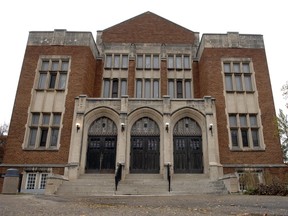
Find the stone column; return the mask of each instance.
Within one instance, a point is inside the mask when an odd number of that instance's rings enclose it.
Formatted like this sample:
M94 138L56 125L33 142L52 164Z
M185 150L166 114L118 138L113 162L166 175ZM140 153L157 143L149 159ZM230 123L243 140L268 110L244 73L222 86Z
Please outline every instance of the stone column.
M73 120L71 132L71 136L69 154L68 164L69 164L67 172L65 169L65 176L68 176L69 179L74 179L78 178L79 173L79 169L81 157L82 142L83 136L84 119L84 115L86 104L87 95L80 95L79 97L75 99L75 104Z
M220 163L219 151L218 140L217 123L216 118L216 110L214 100L209 96L205 96L204 98L205 104L206 124L207 135L208 151L209 171L210 179L212 180L216 180L223 176L223 168L221 164Z
M166 96L166 95L162 97L164 98L163 105L163 113L164 113L163 117L163 121L162 130L160 129L161 133L163 130L163 148L164 170L163 174L165 179L167 176L167 164L173 165L172 164L173 155L172 150L172 146L170 146L174 143L172 142L171 141L173 133L173 128L170 121L171 117L170 111L171 106L170 101L170 96Z

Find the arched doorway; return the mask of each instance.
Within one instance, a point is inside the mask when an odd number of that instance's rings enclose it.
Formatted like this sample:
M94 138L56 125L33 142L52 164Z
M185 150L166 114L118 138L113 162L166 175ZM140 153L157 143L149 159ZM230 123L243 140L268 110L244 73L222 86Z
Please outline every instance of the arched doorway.
M86 162L86 172L89 173L93 172L100 173L113 173L115 170L115 162L117 142L117 128L114 122L110 119L106 117L102 117L94 121L91 125L88 131L88 142Z
M203 173L203 163L202 140L202 136L201 129L197 122L190 118L186 117L179 120L176 124L173 130L173 139L174 155L173 153L174 159L174 173Z
M160 165L159 167L160 161L160 131L158 126L156 122L151 119L147 117L144 117L135 122L131 130L131 143L130 166L130 173L159 173Z

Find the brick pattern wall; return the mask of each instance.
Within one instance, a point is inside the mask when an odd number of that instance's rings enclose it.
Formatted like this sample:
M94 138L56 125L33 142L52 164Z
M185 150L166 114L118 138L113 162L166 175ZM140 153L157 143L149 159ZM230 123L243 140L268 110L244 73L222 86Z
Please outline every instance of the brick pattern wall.
M282 155L279 138L275 134L276 127L274 121L276 115L275 113L272 93L265 53L265 49L212 49L206 48L203 53L199 65L199 84L200 98L206 95L210 95L216 99L216 106L218 134L219 143L220 159L222 164L244 164L242 163L251 164L279 164L283 163L282 159ZM229 148L229 133L227 129L227 120L225 112L225 101L223 85L223 78L221 72L221 58L225 57L237 57L241 58L246 57L252 59L256 78L256 87L258 91L258 97L263 128L264 141L267 149L263 151L232 152Z
M136 65L135 65L136 63L134 58L133 60L129 60L128 77L128 96L131 98L135 97L135 75Z
M101 59L97 59L96 62L96 69L94 85L94 92L93 97L101 97L102 85L103 82L102 81L104 65L104 61ZM98 78L100 77L101 79Z
M74 107L74 99L81 94L93 95L95 72L96 63L89 47L73 46L75 47L63 46L28 46L26 49L17 92L12 116L10 126L10 130L3 162L10 164L26 164L51 163L56 164L67 163L68 159L72 124ZM27 123L28 111L31 99L31 90L33 87L35 72L36 74L37 65L40 55L60 55L71 56L71 71L68 84L68 92L66 97L64 118L63 119L63 127L61 132L60 147L59 151L55 151L23 150L22 148L25 132L25 124Z
M140 15L130 19L103 31L102 36L103 42L128 43L165 43L170 44L174 43L185 44L193 44L195 39L194 33L191 31L182 27L159 16L150 12L147 12Z
M161 88L161 97L162 97L168 93L167 90L168 81L167 74L168 73L167 68L167 61L166 59L162 59L161 62L161 70L160 68L161 76L161 84L160 82Z

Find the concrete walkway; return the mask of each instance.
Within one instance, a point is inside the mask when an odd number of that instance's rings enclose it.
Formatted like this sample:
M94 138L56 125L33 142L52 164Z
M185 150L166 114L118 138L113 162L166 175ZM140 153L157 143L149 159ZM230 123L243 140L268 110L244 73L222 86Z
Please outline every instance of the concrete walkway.
M98 215L123 215L127 216L156 215L176 215L180 216L185 215L214 215L212 216L235 215L239 216L246 215L256 216L271 215L288 215L288 197L272 196L258 196L236 195L197 195L181 196L177 195L171 196L118 196L96 197L70 197L56 196L34 195L26 195L22 194L16 195L6 195L0 194L0 215L2 216L43 215L83 216Z

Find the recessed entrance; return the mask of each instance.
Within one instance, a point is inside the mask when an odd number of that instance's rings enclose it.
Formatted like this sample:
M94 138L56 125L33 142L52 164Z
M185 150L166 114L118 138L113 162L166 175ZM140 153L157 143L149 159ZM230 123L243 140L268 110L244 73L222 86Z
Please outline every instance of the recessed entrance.
M197 123L190 118L184 118L179 120L175 126L173 132L173 137L174 159L174 173L203 173L203 159L202 142L201 129Z
M101 117L103 118L98 119L92 123L89 129L88 138L88 143L86 159L86 173L111 173L115 172L115 160L116 156L117 136L117 128L113 121L105 117Z
M130 166L130 173L159 173L160 153L160 134L158 125L152 119L148 118L142 118L135 123L132 128L131 133L131 143Z

